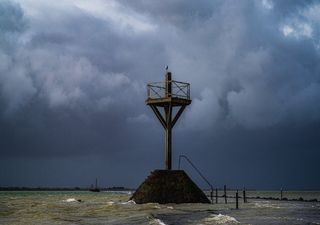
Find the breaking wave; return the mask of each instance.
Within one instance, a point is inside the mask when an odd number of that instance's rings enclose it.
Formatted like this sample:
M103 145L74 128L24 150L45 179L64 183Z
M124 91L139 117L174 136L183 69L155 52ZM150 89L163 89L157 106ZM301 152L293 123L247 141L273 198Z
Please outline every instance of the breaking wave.
M256 208L271 208L280 209L281 207L279 205L270 203L268 202L259 202L254 204Z
M151 220L149 224L152 225L166 225L164 222L159 219L153 219L152 222Z
M69 198L65 200L62 201L65 202L76 202L78 201L74 198Z
M204 219L205 224L210 224L214 222L216 224L239 224L239 222L233 217L226 215L219 214L217 215L209 215L211 216Z
M131 200L129 200L129 201L121 203L121 204L126 205L135 205L136 204L135 201Z

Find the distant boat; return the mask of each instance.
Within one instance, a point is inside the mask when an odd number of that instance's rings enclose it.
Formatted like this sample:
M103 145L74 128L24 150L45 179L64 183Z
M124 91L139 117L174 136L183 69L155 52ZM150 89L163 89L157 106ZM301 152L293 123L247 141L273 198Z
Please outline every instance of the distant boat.
M89 191L94 192L100 192L100 189L98 187L98 182L96 177L95 187L94 188L92 184L91 187L89 190Z

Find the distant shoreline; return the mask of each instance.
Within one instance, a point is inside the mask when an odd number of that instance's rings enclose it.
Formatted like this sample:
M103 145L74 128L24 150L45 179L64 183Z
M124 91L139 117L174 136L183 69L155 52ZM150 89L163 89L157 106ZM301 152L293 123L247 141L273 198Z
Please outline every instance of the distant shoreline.
M0 187L0 191L89 191L90 189L90 187L85 188L81 187ZM136 190L132 188L120 187L108 187L106 188L98 188L102 191L133 191Z
M14 187L0 187L0 191L87 191L91 188L89 187L18 187L12 186ZM100 190L105 191L134 191L137 189L135 188L130 188L118 186L112 186L114 187L99 188ZM291 189L293 190L287 189L289 190L283 190L283 192L320 192L320 190L316 189ZM267 190L269 189L246 189L246 191L253 192L259 192L263 191L270 192L277 192L280 190L273 189ZM232 188L228 188L225 190L234 192L238 190L239 190L239 192L243 190L241 189ZM211 191L210 189L204 188L203 191ZM224 190L222 188L218 188L219 192Z

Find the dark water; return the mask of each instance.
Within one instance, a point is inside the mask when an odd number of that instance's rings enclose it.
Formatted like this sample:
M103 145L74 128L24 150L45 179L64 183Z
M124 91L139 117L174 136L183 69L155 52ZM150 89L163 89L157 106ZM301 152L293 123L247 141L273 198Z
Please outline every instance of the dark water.
M235 205L232 200L225 204L221 203L217 204L175 204L161 205L153 203L149 204L138 205L133 202L127 202L132 193L126 192L104 192L96 193L80 191L76 192L42 192L0 192L0 224L120 224L153 224L157 225L172 224L178 225L187 224L197 225L204 224L257 224L261 225L268 224L320 224L320 203L259 200L255 200L249 199L249 203L244 204L240 201L239 210L235 210ZM320 192L286 192L283 197L311 199L315 198L320 199ZM248 195L266 197L279 197L277 192L249 192Z

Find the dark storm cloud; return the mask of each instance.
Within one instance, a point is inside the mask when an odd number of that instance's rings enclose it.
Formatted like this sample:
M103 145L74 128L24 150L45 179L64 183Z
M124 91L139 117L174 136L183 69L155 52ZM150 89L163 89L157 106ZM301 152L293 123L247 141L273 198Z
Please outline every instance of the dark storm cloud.
M75 153L94 152L109 145L112 150L115 143L110 142L116 134L126 135L126 131L122 128L128 116L128 107L132 108L134 96L141 96L140 83L127 76L127 60L116 52L120 49L137 45L141 40L128 37L127 39L116 33L110 25L88 15L79 10L78 14L72 13L61 17L61 12L49 14L44 23L37 21L29 21L29 27L34 26L38 29L25 31L18 30L13 51L9 54L2 54L2 97L3 104L7 107L2 107L3 113L3 131L5 136L1 153L5 155L55 155ZM18 5L13 5L7 2L2 4L17 8L18 13L14 22L18 24L23 22L22 11ZM54 19L58 19L56 23L51 24ZM12 130L11 135L7 134L8 130ZM15 18L15 13L10 15ZM96 58L100 54L100 59Z
M155 2L140 0L134 2L126 0L121 0L122 4L131 7L141 13L143 13L151 17L158 23L168 23L168 24L187 29L191 25L197 20L205 20L211 18L212 14L221 4L221 2L215 1L217 2L202 0L196 2L190 1L179 1L181 0Z
M320 18L320 3L316 1L273 1L269 0L253 1L125 1L61 1L54 3L27 0L23 1L1 1L0 9L0 155L14 164L21 163L21 159L33 161L55 159L67 170L69 161L77 168L82 169L83 157L96 157L97 164L105 163L104 169L120 168L115 175L108 174L111 180L119 182L119 176L128 177L126 171L135 168L139 174L162 165L162 129L144 103L146 82L163 80L163 67L168 64L174 75L174 79L191 82L193 104L186 111L175 131L176 136L174 150L175 158L182 153L186 153L202 166L203 170L219 183L244 184L263 187L278 187L282 180L292 187L319 187L320 183L302 175L312 173L320 145L319 140L320 107L318 101L320 94L319 34ZM16 182L24 173L19 172L15 181L6 174L2 174L8 184ZM220 169L231 162L230 168L220 175L212 172ZM234 171L241 171L251 176L242 181ZM269 184L259 178L273 176L275 180ZM304 186L290 175L290 171L295 171ZM137 185L138 179L128 179L126 185ZM29 171L38 170L35 163ZM52 184L47 178L43 177L44 183ZM134 161L145 161L137 166ZM252 175L252 166L258 173ZM11 168L7 162L6 171ZM280 158L289 160L284 163ZM80 178L72 183L81 182ZM221 160L213 161L218 156Z

